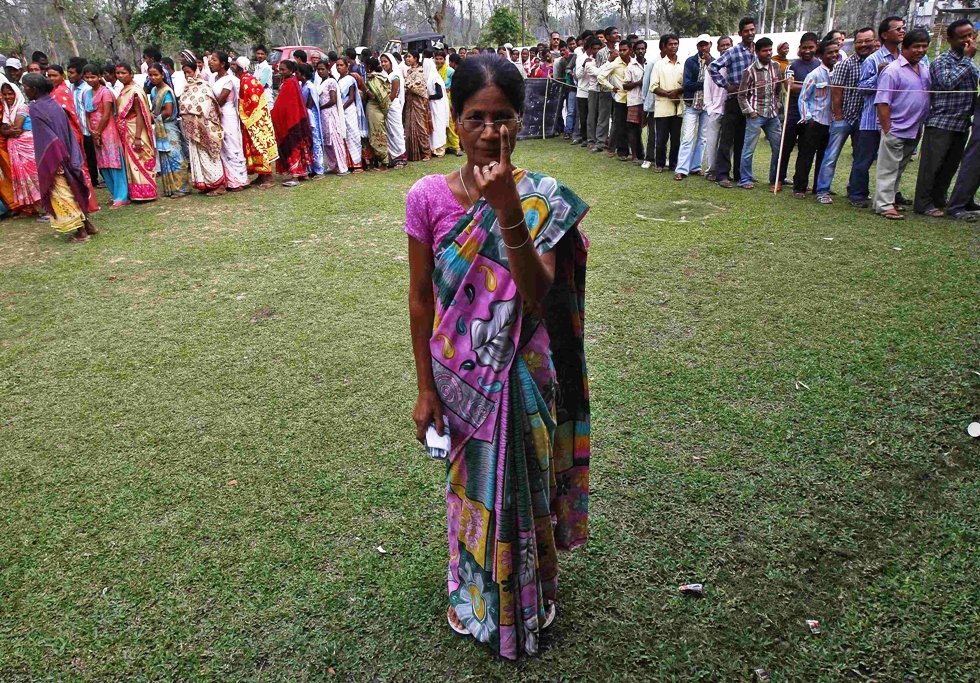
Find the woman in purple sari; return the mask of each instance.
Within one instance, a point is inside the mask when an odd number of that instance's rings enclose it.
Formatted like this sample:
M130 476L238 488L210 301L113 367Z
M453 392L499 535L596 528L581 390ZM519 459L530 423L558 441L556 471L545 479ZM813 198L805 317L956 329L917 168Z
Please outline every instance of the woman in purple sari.
M539 634L554 621L558 571L557 550L570 550L586 542L588 531L590 417L583 340L585 270L588 244L578 225L589 208L568 188L546 175L514 168L510 163L524 101L524 79L514 65L494 54L464 59L453 78L452 92L458 133L468 161L457 173L424 177L413 186L407 198L405 229L409 237L411 331L420 394L413 415L419 441L430 426L450 439L447 472L449 626L459 634L470 634L506 658L537 654Z
M89 206L89 190L83 170L86 166L83 153L71 129L68 118L61 106L50 95L54 85L46 78L37 74L28 74L23 79L24 91L29 100L34 139L34 148L42 205L51 215L51 226L60 233L76 232L70 241L77 242L85 241L98 232L88 219L83 208Z

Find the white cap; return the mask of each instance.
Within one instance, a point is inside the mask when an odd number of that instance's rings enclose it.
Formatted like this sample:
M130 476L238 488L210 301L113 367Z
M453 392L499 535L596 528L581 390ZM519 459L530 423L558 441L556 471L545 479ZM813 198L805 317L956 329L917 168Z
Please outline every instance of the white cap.
M697 37L696 45L703 43L707 43L711 44L712 40L710 36L706 34L702 34Z
M250 62L248 58L244 56L239 56L235 61L237 65L246 70L250 67Z
M12 57L6 59L5 66L18 70L23 68L21 61L18 59Z

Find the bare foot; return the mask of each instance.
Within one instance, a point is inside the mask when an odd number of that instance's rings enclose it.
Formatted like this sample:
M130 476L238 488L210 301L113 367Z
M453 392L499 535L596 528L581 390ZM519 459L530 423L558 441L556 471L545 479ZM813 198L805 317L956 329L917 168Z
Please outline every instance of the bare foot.
M447 613L447 617L450 623L454 629L465 632L466 628L459 618L453 606L449 606Z

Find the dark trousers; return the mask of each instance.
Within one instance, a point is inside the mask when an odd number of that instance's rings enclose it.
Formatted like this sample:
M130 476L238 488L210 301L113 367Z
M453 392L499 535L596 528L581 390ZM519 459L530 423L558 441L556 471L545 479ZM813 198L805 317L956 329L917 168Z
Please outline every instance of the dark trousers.
M626 126L627 132L627 140L631 156L633 160L644 158L644 153L642 139L642 125L638 123L631 123L627 122Z
M872 131L858 131L854 138L853 149L854 159L847 189L849 200L869 200L870 169L876 158L881 136L880 131Z
M655 164L658 167L668 166L667 148L670 143L669 164L670 170L674 170L677 165L680 142L680 136L683 118L679 116L655 118L657 134L656 159Z
M793 185L795 193L806 193L810 172L816 158L813 187L817 187L817 176L822 165L824 154L828 146L830 134L830 127L814 121L798 124L796 128L800 131L799 142L799 150L795 168L795 172Z
M648 130L648 134L646 147L646 151L644 156L644 160L653 163L656 157L657 139L657 134L655 120L652 112L647 112L647 117L646 121Z
M89 135L84 136L84 151L88 170L92 180L93 186L99 182L99 173L93 137Z
M729 96L726 102L717 154L715 163L717 181L732 180L737 184L740 179L740 164L745 136L745 116L741 110L737 97ZM732 158L734 153L735 164L733 169Z
M946 215L956 215L975 208L974 197L980 187L980 98L978 98L974 107L972 131L955 184L946 206Z
M589 98L580 98L576 97L576 115L578 119L579 127L577 138L583 142L588 140L587 128L587 124L589 116Z
M629 151L627 131L627 103L613 102L613 115L612 136L609 142L609 150L615 149L617 156L624 157L629 155Z
M934 127L927 127L922 140L917 182L915 190L914 211L921 214L932 209L945 209L947 202L947 193L962 159L968 138L968 131L958 132L939 129Z
M785 122L785 133L783 140L781 151L781 161L778 178L782 181L787 179L788 167L792 150L802 144L802 137L805 127L799 124L800 116L797 102L791 100Z

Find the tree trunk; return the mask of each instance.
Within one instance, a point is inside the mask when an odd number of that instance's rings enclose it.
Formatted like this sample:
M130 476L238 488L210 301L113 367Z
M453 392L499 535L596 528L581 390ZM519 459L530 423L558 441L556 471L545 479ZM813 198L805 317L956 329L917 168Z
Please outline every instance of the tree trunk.
M540 0L538 7L538 18L547 33L550 29L549 24L549 0ZM550 37L546 42L550 43Z
M586 23L589 6L589 0L573 0L576 17L578 25L578 31L580 35L586 28Z
M73 55L79 55L79 50L74 35L67 21L65 14L64 0L54 0L53 5L56 12L60 20L63 29L67 37Z
M344 0L335 0L334 4L334 8L330 16L331 29L333 34L334 46L338 51L342 49L342 44L339 27L339 22L342 12Z
M360 45L371 47L373 40L373 28L376 0L365 0L365 4L363 21Z
M444 34L444 24L447 11L448 0L442 0L439 4L439 9L432 14L428 19L435 32Z
M786 0L784 10L784 15L782 21L782 32L786 32L787 28L787 24L789 11L789 0Z

